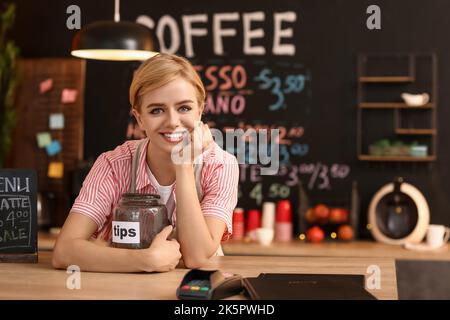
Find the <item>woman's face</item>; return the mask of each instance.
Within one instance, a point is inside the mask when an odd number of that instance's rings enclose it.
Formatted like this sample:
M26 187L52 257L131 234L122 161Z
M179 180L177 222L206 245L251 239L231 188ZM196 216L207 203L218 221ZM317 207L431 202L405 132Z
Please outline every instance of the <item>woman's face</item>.
M149 92L142 96L140 110L139 112L133 109L133 113L141 129L145 131L147 136L151 142L152 146L169 153L171 152L173 147L183 140L183 136L194 129L194 127L201 118L202 111L197 101L195 87L180 76L164 86Z

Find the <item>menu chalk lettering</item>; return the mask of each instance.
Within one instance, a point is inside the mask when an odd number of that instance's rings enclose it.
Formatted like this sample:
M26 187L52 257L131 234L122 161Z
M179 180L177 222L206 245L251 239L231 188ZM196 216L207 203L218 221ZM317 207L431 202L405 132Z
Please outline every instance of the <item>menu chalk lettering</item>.
M37 183L36 172L33 170L21 169L0 169L0 262L37 262Z

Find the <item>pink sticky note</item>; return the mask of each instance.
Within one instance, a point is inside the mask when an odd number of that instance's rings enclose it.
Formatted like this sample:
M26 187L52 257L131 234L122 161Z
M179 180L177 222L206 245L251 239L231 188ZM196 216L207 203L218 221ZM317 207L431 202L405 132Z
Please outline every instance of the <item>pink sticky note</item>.
M53 79L50 78L40 82L39 88L40 86L40 92L41 94L47 92L51 90L53 86Z
M76 89L63 89L61 97L62 103L73 103L76 101L77 93L78 93Z

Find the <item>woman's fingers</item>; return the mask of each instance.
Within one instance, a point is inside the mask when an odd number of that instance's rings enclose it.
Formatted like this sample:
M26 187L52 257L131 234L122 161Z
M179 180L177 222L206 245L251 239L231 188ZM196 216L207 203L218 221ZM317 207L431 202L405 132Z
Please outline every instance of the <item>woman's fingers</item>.
M210 144L212 140L212 136L210 131L207 125L202 122L198 122L194 129L191 133L191 140L190 138L191 144L191 154L193 155L192 159L196 158L199 155L204 151L205 147L209 145Z
M184 161L177 161L176 164L180 164L178 162L184 163L189 162L193 162L197 157L201 155L214 140L211 132L208 125L203 123L204 122L199 121L189 133L182 142L176 145L172 151L175 155L175 158L179 158Z
M202 123L202 139L201 143L202 147L202 151L203 151L214 141L210 130L208 125Z

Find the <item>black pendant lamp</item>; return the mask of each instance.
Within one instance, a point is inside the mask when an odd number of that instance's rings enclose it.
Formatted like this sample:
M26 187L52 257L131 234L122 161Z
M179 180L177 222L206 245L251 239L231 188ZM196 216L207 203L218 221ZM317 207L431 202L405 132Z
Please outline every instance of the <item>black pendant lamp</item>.
M89 24L77 32L72 42L72 55L80 58L102 60L124 61L137 60L146 60L159 53L154 51L154 41L150 30L146 27L137 23L125 21L120 21L119 5L120 6L119 0L115 0L115 8L114 21L99 21Z

